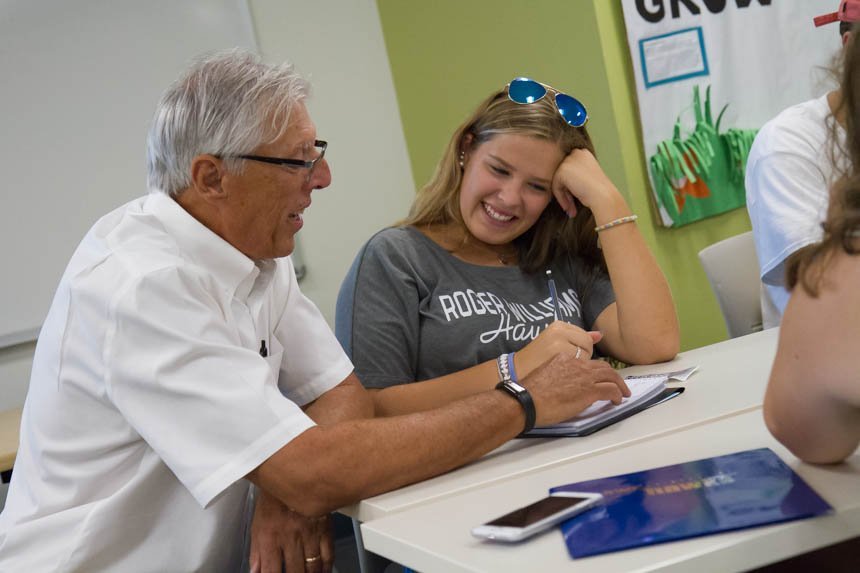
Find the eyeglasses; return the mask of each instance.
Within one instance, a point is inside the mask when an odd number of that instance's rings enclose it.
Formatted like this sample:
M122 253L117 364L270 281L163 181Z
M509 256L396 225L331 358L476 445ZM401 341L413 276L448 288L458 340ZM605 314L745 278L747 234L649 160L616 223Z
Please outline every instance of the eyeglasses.
M279 165L285 165L307 169L312 171L318 162L324 158L328 143L322 140L314 140L314 148L318 151L318 155L312 160L293 159L254 155L227 155L222 157L228 158L243 159Z
M566 123L574 127L582 127L587 123L588 117L586 108L580 101L547 85L525 77L519 77L511 81L507 86L509 100L519 104L530 104L541 100L550 90L555 94L554 101L557 109Z

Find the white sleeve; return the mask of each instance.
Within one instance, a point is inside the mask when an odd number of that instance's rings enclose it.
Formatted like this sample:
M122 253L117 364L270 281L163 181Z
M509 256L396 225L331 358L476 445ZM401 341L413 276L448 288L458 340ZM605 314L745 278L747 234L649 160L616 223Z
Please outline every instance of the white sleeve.
M124 291L115 294L109 310L111 316L103 350L106 367L104 375L108 397L130 424L204 507L229 486L258 466L289 441L314 425L296 404L285 398L279 390L273 372L265 358L238 343L236 329L227 319L202 278L177 268L165 268L146 275Z
M353 370L352 364L319 310L300 290L292 264L286 259L278 260L277 280L284 280L287 286L286 301L275 322L274 335L283 348L279 379L280 390L296 404L305 405L344 380Z
M828 182L821 168L814 157L808 157L802 153L776 152L756 158L749 164L746 175L747 205L752 225L762 281L769 285L784 285L784 264L787 257L797 250L820 239L822 235L821 223L826 213L828 198Z

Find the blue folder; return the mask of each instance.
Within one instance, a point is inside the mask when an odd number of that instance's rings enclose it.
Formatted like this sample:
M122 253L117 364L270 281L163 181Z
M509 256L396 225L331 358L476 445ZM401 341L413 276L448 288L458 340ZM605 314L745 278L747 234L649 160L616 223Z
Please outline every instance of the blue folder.
M816 516L832 511L832 507L813 490L770 449L763 448L556 487L550 491L581 491L603 493L604 505L564 522L561 526L566 544L572 557L577 558L715 533Z

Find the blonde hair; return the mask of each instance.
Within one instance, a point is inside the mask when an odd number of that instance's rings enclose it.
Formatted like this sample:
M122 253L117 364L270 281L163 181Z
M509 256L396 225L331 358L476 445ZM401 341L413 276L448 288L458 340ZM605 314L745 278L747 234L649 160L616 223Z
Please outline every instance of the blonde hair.
M459 162L461 153L471 151L500 134L524 135L556 143L565 157L574 149L586 149L594 153L593 145L585 127L571 127L561 117L550 93L533 104L518 104L507 98L507 86L488 97L453 134L429 182L419 191L407 217L399 225L434 226L456 224L469 236L459 208L459 198L463 172ZM576 254L592 265L605 269L605 262L597 244L594 219L590 210L580 205L576 217L570 219L556 201L552 201L531 228L513 241L518 250L520 267L524 272L531 273L541 270L560 257Z

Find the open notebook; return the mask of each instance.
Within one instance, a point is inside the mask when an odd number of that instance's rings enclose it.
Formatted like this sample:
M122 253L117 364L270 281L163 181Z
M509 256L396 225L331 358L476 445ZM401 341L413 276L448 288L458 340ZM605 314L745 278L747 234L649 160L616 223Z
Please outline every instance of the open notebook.
M667 388L666 383L669 379L684 381L699 367L695 366L686 369L665 373L626 376L625 381L631 391L631 396L623 399L617 406L606 400L596 402L572 419L554 425L536 427L524 436L529 437L566 436L584 436L642 410L674 397L683 392L683 388Z

